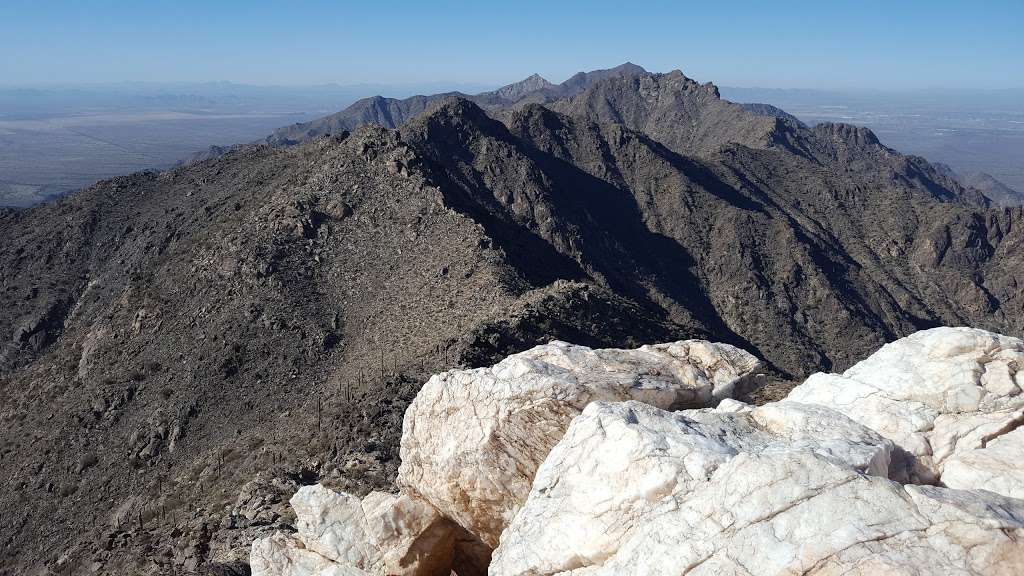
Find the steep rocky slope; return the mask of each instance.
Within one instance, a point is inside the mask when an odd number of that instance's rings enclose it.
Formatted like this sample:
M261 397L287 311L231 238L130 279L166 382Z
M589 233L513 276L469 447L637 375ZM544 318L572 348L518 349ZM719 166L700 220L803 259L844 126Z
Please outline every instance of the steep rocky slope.
M292 146L244 146L177 170L116 178L34 210L0 212L0 336L0 451L7 490L0 494L0 573L244 573L251 540L291 521L286 501L297 486L321 480L357 493L390 486L397 470L399 423L406 406L428 374L454 366L486 366L506 355L557 338L592 346L631 346L646 342L709 337L754 352L778 378L797 378L819 369L840 370L886 341L937 324L970 324L1018 336L1023 329L1021 209L998 209L920 160L887 150L870 132L838 124L809 128L722 101L713 86L696 84L680 74L648 75L630 68L565 84L528 91L514 107L485 108L456 96L423 103L424 113L393 130L369 126Z
M466 100L449 99L403 128L402 135L450 181L442 187L461 197L480 221L514 222L541 236L551 248L575 262L593 280L635 300L662 309L673 322L709 331L722 340L752 349L786 373L801 375L811 368L845 364L887 340L938 323L971 323L1014 333L1021 329L1021 302L1016 290L1015 249L1021 243L1020 210L977 210L959 188L916 168L919 159L905 158L877 144L870 133L841 126L825 126L799 133L806 148L833 154L824 160L772 146L759 149L729 143L704 157L679 155L644 134L613 124L602 124L532 105L502 115L503 124ZM867 173L868 164L883 174ZM556 270L556 257L545 268Z
M597 286L555 279L542 260L523 265L535 241L522 234L511 258L476 221L452 208L444 193L415 169L416 155L392 133L372 128L344 140L327 139L292 149L251 148L178 170L116 178L44 207L2 215L3 304L0 313L4 342L0 404L2 461L6 490L0 499L1 574L24 574L34 569L79 574L96 564L108 573L173 573L234 566L252 534L220 529L220 518L235 504L241 487L260 472L296 483L345 471L355 490L388 485L397 467L397 438L402 411L426 373L464 362L490 362L504 354L559 336L608 345L662 337L678 330L645 309ZM251 512L246 531L272 526L278 518L261 497L238 501ZM322 419L341 422L312 435L302 431ZM258 482L249 493L274 495L277 489Z

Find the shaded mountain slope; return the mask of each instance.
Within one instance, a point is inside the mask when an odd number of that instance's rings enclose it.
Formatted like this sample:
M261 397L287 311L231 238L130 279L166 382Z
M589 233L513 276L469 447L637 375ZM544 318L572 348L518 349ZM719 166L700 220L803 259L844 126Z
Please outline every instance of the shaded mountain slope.
M598 124L532 105L504 116L506 127L466 100L449 100L402 129L403 139L446 172L453 188L467 198L485 199L489 211L530 229L580 265L590 278L615 292L664 310L674 323L712 331L716 338L749 348L788 373L803 374L812 366L844 365L886 340L937 323L973 323L1012 332L1020 329L1019 302L1001 269L1018 260L1010 250L997 255L996 245L1019 242L1019 211L975 211L953 191L926 177L902 178L894 171L885 185L872 186L849 173L833 173L830 164L780 148L755 149L731 143L705 159L681 156L643 134L615 124ZM891 152L847 136L837 144L829 132L819 141L810 133L806 142L817 150L833 149L860 162ZM961 263L945 268L933 253L951 251ZM989 297L993 286L1003 290L1000 300ZM916 160L897 158L896 166ZM955 304L965 297L971 305Z
M375 127L341 141L326 139L293 148L251 147L171 172L138 174L105 182L44 207L2 214L0 333L5 334L0 385L1 446L7 490L0 498L1 574L21 574L48 567L78 574L96 562L112 573L176 573L230 569L244 559L254 533L277 525L273 515L247 519L230 513L244 483L265 472L272 478L338 477L345 461L354 491L387 486L397 465L397 436L404 407L425 375L459 363L492 363L497 357L557 337L613 346L665 339L687 331L659 319L654 312L593 285L564 280L550 285L535 279L584 278L568 260L555 273L544 260L508 255L513 234L499 242L449 201L418 167L415 153L393 134ZM313 437L303 432L322 418L333 423ZM528 251L541 243L522 233L516 237Z
M593 85L574 96L549 104L550 109L573 116L582 117L600 123L616 123L641 131L677 152L692 155L706 154L727 143L737 143L752 147L767 147L788 134L789 121L779 117L756 114L739 105L721 99L716 87L711 83L700 84L677 71L666 74L647 74L606 79Z
M983 172L975 172L962 175L953 170L950 166L939 163L934 163L935 168L949 178L955 180L965 186L975 189L990 199L997 205L1010 207L1024 205L1024 194L1013 189L991 175Z
M975 188L998 205L1003 206L1019 206L1024 204L1024 194L1010 187L993 176L984 172L973 172L958 179L966 186Z
M711 157L723 147L737 145L756 150L780 150L825 166L840 180L857 181L870 186L889 186L891 180L899 180L899 186L923 189L936 198L963 201L981 207L988 206L985 198L943 174L922 158L904 155L882 145L869 129L845 124L823 123L810 129L787 115L769 114L721 99L717 87L710 83L700 84L676 70L666 74L649 74L612 78L595 84L575 96L549 103L548 108L568 115L602 123L617 123L642 132L676 152L688 156Z

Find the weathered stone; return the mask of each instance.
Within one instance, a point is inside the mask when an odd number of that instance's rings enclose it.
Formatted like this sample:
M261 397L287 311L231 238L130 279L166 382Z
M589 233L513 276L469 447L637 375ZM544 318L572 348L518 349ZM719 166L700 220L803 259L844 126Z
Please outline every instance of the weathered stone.
M350 567L345 571L335 571L340 565L321 555L306 548L302 540L294 536L279 532L266 538L258 539L253 542L250 557L250 567L253 576L364 576L366 572Z
M879 458L864 457L873 450L885 454L890 445L871 431L829 410L786 402L746 411L688 411L674 414L629 402L592 404L572 425L541 467L526 504L503 535L490 569L491 576L535 575L699 574L1015 574L1024 568L1024 502L985 492L902 485L864 472L885 473Z
M365 515L359 498L345 493L333 491L318 484L300 488L289 501L296 514L297 537L305 544L305 548L316 552L334 562L368 571L375 571L380 568L382 561L380 550L370 541Z
M501 533L525 501L538 466L562 436L570 421L593 401L637 400L663 408L705 407L730 394L737 382L757 370L761 363L751 355L732 346L701 341L686 341L642 347L635 350L597 350L556 341L509 357L491 368L452 371L431 377L406 412L401 447L402 462L398 483L405 491L434 505L445 516L454 520L488 546L495 547Z
M816 373L791 392L787 399L830 407L872 428L899 446L891 472L893 479L903 482L940 483L953 488L983 488L1014 497L1024 497L1024 472L1018 464L1024 454L1024 434L1014 432L1024 421L1024 399L1020 385L1024 383L1024 342L1018 339L971 328L938 328L919 332L887 345L841 375Z
M756 407L725 398L714 408L675 409L712 405L758 367L756 359L732 347L692 341L627 350L593 350L557 342L510 357L491 368L448 372L430 380L406 413L398 494L372 493L362 500L321 487L302 487L292 500L298 533L280 534L253 543L252 564L256 576L407 575L509 576L651 574L837 575L902 574L1024 574L1024 501L1011 496L1023 493L1024 411L1018 370L1024 351L1022 341L967 328L925 331L888 346L842 375L815 375L794 391L789 400ZM944 487L903 485L896 481L941 481Z
M715 474L717 469L743 452L777 454L794 451L808 451L852 469L886 475L891 442L831 410L793 403L782 403L738 411L734 402L722 410L694 410L672 413L636 402L614 403L592 403L573 423L538 472L528 501L502 536L491 570L504 574L535 573L550 574L596 564L609 557L636 527L664 508L671 508Z
M390 576L427 576L437 574L447 575L451 573L456 536L460 530L454 523L444 518L429 504L406 496L375 492L364 498L363 504L370 540L381 553L386 574Z
M442 517L430 505L407 496L376 492L367 495L362 501L351 495L316 485L302 487L290 501L296 514L297 533L293 536L280 533L253 543L252 554L253 567L258 566L262 576L295 576L339 574L364 574L398 576L449 576L454 564L458 538L465 532L452 522ZM486 573L485 569L479 572L465 571L459 573L465 576Z

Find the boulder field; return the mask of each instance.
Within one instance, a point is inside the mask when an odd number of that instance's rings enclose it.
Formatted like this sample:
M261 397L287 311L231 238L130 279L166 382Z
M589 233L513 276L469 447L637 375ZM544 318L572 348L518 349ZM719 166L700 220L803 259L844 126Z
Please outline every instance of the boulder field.
M557 341L511 356L490 368L451 371L431 377L407 411L404 420L397 494L374 492L361 499L317 484L300 488L290 500L297 519L294 533L279 532L253 543L250 560L253 576L415 575L586 576L622 574L853 575L896 574L1022 574L1024 567L1024 434L1017 428L1024 419L1024 341L968 327L925 330L886 345L842 374L814 374L781 401L754 407L730 397L762 368L756 357L732 346L692 340L625 350L596 350Z

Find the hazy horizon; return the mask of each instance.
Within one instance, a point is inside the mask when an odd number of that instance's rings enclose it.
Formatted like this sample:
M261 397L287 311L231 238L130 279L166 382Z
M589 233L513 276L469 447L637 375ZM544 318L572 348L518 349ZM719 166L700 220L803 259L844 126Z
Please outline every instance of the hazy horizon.
M1024 62L1019 56L1024 46L1017 24L1024 19L1024 4L1001 0L979 6L956 2L790 2L785 11L766 3L743 3L726 12L700 4L654 2L639 6L618 2L548 4L530 1L504 7L458 2L424 5L397 1L386 7L317 1L254 4L229 1L210 4L193 1L136 3L120 1L38 3L12 0L0 25L0 78L4 86L149 82L191 83L228 82L245 85L291 87L325 85L343 86L412 84L501 85L537 72L556 84L577 72L632 61L656 72L681 68L688 76L722 86L795 89L846 90L864 88L893 90L1024 89Z
M99 82L60 82L6 83L0 80L0 90L39 89L106 89L118 87L150 87L155 88L221 86L261 89L298 90L321 89L369 89L384 88L405 89L422 87L427 88L449 89L453 91L487 91L523 80L533 73L520 77L511 78L498 82L464 82L439 80L427 82L340 82L279 84L234 81L230 80L182 80L170 81L148 80L115 80ZM671 70L655 70L639 64L652 73L665 73L678 69L685 75L702 83L710 82L720 88L745 89L788 92L803 92L853 94L859 93L874 94L917 94L930 92L951 94L956 93L979 93L1024 92L1024 85L996 88L953 87L949 86L895 87L874 87L824 88L756 85L750 84L723 84L712 79L692 76L683 68L677 67ZM551 78L540 74L547 80L556 84L568 79L571 75L561 78ZM581 69L576 72L587 72L595 69Z
M809 122L838 121L870 126L888 145L969 171L986 171L1018 189L1024 187L1024 59L1006 56L1024 52L1024 43L1016 24L1024 19L1024 3L998 0L980 7L954 2L839 2L735 3L726 10L698 3L647 2L642 5L615 1L546 3L530 0L506 6L461 2L368 4L306 0L284 3L93 0L88 2L7 0L0 24L0 204L28 204L123 172L167 167L206 148L261 140L277 128L329 115L368 95L401 98L455 91L473 94L514 83L536 73L557 85L578 72L610 68L630 61L652 72L680 71L699 82L713 82L729 100L773 104Z

